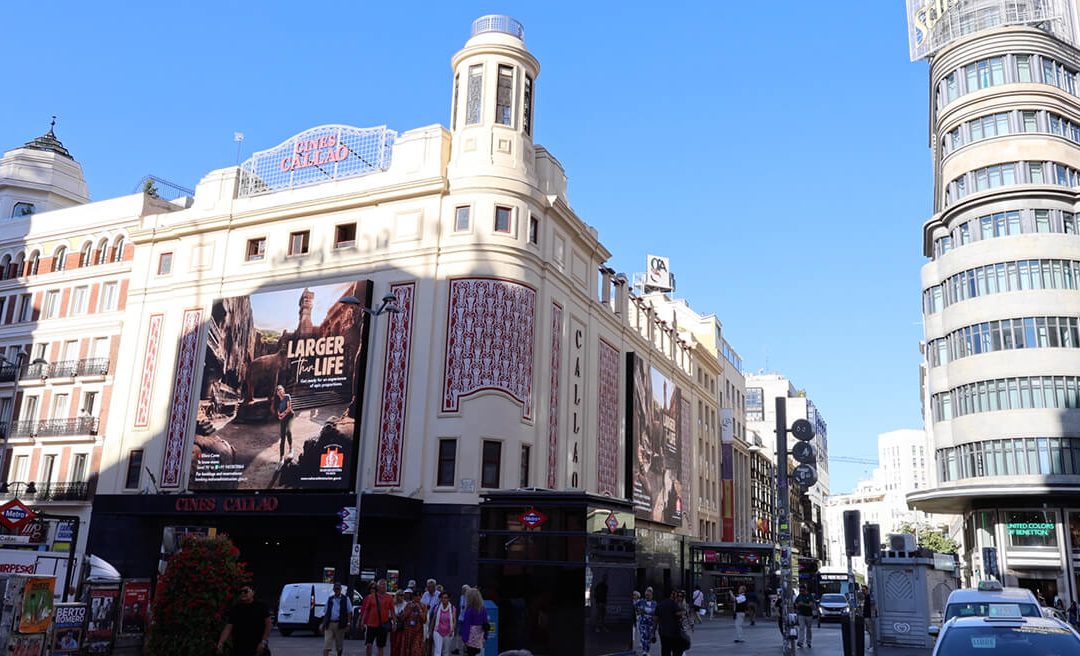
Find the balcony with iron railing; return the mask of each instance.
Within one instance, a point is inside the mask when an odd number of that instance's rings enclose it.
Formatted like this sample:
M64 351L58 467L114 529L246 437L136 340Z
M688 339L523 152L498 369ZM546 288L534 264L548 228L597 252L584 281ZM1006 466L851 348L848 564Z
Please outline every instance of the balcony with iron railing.
M94 483L84 481L82 482L47 483L32 486L18 484L0 485L0 499L8 499L17 497L24 502L29 503L76 501L89 501L94 494Z
M32 437L53 437L66 436L97 435L99 424L99 417L80 417L72 419L20 420L0 425L0 437L6 439Z
M81 376L104 376L109 373L110 365L110 358L86 358L74 360L66 360L52 363L32 364L19 367L14 364L5 362L0 367L0 383L16 381L16 372L19 380L28 380L52 378L65 378Z

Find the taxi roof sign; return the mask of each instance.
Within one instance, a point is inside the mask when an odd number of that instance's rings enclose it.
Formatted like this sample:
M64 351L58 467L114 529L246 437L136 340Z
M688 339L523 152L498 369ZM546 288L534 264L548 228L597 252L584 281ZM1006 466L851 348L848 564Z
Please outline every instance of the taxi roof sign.
M1019 605L1015 604L999 604L995 603L988 606L988 618L993 619L1023 619Z

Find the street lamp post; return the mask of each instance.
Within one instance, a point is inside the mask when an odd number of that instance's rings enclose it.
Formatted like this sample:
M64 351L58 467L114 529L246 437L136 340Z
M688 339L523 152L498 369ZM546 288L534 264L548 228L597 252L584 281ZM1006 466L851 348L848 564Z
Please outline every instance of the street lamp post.
M364 393L356 402L358 411L357 442L357 465L356 520L352 538L352 548L350 552L350 560L356 552L359 541L361 509L363 492L362 478L364 470L364 454L365 456L363 422L366 415L364 411L369 393L371 368L372 364L371 349L374 345L375 323L373 319L370 324L370 336L361 347L368 350L365 355ZM380 306L376 309L368 308L361 299L351 295L340 299L339 303L351 306L374 319L385 314L395 314L401 311L395 294L388 293L382 297ZM349 576L352 589L356 589L354 577L359 575L351 572L351 559Z

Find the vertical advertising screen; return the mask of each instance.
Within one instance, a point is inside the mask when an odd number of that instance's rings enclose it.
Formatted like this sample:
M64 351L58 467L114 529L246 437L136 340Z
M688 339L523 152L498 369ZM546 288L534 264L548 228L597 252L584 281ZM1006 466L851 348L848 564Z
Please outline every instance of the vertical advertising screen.
M650 366L632 352L628 357L630 388L628 424L631 438L627 440L633 455L633 500L636 516L647 520L681 527L689 498L688 471L682 471L689 460L683 459L684 441L690 437L683 434L686 423L681 415L690 405L682 403L682 390L658 370Z
M357 399L362 397L366 355L367 314L340 299L351 296L370 307L371 286L368 280L261 293L216 300L210 318L193 449L189 488L198 490L265 489L347 489L351 483L357 425Z

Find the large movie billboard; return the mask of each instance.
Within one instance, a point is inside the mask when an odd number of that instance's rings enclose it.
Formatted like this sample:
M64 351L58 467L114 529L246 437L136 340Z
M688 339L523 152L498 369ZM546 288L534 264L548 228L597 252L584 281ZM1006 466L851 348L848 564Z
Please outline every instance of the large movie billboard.
M689 402L683 399L682 390L655 368L650 367L634 353L628 355L628 368L630 372L630 396L628 425L631 429L633 456L633 500L636 516L651 521L677 526L682 525L689 498L689 453L684 444L689 437Z
M370 282L361 281L224 298L215 302L211 311L193 450L189 488L197 490L294 488L299 489L345 489L351 486L356 428L356 398L362 398L367 316L353 305L338 303L344 297L353 296L370 306Z

